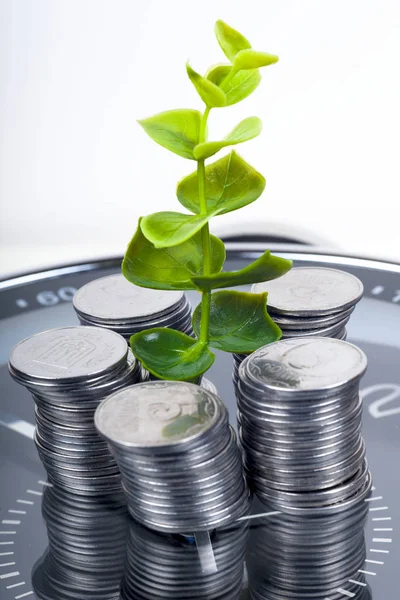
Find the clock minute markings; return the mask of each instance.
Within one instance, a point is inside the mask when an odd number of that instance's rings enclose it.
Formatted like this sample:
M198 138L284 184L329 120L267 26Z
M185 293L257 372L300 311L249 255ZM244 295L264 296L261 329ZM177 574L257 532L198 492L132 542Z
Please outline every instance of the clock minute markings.
M20 298L15 301L15 304L20 308L26 308L30 305L29 304L25 299Z
M35 426L28 422L13 415L0 411L0 425L18 433L32 440L34 439Z
M371 294L376 295L378 295L382 294L385 288L381 285L377 285L371 290Z

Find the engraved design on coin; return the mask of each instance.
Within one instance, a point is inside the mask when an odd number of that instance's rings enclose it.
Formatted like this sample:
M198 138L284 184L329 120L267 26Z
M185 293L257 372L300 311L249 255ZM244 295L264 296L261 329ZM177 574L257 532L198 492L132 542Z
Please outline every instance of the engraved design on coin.
M359 301L363 293L363 286L359 279L347 272L334 269L318 267L296 267L281 277L272 281L254 284L251 291L255 293L268 292L268 305L271 310L280 314L315 315L330 314L350 307Z
M93 318L106 319L119 321L162 313L178 304L183 297L183 292L175 291L154 290L137 286L127 281L122 274L116 274L91 281L78 290L74 295L73 302L75 309L80 313L89 315Z
M50 344L43 346L43 353L38 353L37 358L33 359L33 362L51 366L59 367L67 370L84 360L91 354L96 351L96 345L92 342L88 340L81 340L65 339L60 336Z
M270 360L264 360L261 364L255 363L252 367L252 374L261 380L267 380L269 384L273 384L288 388L297 387L300 383L299 378L282 364L276 361Z
M173 420L180 416L182 413L182 406L177 403L173 404L167 404L159 402L154 402L156 403L149 404L148 409L149 416L159 421L166 422Z
M341 385L361 377L367 367L367 360L363 351L352 344L337 339L318 337L307 340L294 338L274 343L257 350L243 363L243 367L254 382L259 381L274 386L297 389L317 389Z

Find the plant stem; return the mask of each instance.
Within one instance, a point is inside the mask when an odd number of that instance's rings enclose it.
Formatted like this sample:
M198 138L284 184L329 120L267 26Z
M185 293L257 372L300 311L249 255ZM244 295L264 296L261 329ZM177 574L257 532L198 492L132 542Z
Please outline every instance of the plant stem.
M200 334L200 342L207 344L209 340L209 330L210 312L211 292L202 292L201 311ZM209 227L208 222L201 230L201 234L203 258L203 275L209 275L211 270L211 255ZM198 161L197 172L198 182L200 214L203 215L207 214L207 207L205 187L205 159ZM207 107L202 117L199 136L199 143L206 141L206 129L208 116L210 111L210 107Z
M236 69L232 67L231 71L228 74L223 80L219 86L224 92L226 89L227 84L230 82L237 73L238 72L237 69Z
M200 343L208 344L209 339L210 306L211 304L211 292L202 292L201 310L200 333ZM209 224L207 223L201 230L201 234L203 258L203 275L209 275L211 271L211 252L210 241ZM203 215L207 214L207 206L205 188L205 159L198 161L197 172L198 182L200 214ZM202 116L199 135L199 143L206 141L206 127L210 109L208 106ZM228 75L223 81L220 86L223 91L227 85L237 73L236 69L232 68Z
M203 113L200 125L199 138L199 143L206 141L206 132L207 122L210 111L210 107L207 107L204 113Z

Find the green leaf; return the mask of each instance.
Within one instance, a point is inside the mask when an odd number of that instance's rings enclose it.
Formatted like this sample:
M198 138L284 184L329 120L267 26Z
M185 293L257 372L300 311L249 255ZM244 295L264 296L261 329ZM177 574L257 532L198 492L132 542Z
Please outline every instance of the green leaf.
M197 288L201 290L208 291L213 289L224 288L233 286L250 284L273 280L283 275L291 269L292 265L292 261L281 258L270 254L269 249L255 261L241 270L230 272L222 272L207 276L199 276L192 279Z
M226 97L224 92L217 86L207 79L203 77L192 69L188 63L186 66L187 73L197 92L208 108L221 107L226 105Z
M236 56L234 63L234 68L239 69L249 69L258 68L271 65L279 61L279 57L268 53L260 52L250 49L241 50Z
M146 238L157 248L165 248L178 245L189 239L205 225L215 213L206 215L188 215L176 212L168 211L158 212L143 218L141 222L141 229Z
M210 368L216 356L203 344L179 331L166 328L153 328L133 335L130 339L130 345L134 354L148 371L160 379L179 380L196 380L202 374Z
M237 53L242 50L251 48L249 41L244 36L221 20L218 20L215 25L215 33L220 46L227 58L233 62Z
M203 260L201 234L200 232L185 242L175 247L158 249L144 236L141 230L141 220L139 220L138 228L127 249L122 265L122 272L126 279L139 286L156 289L171 290L182 290L197 289L190 278L203 274ZM220 271L225 259L225 248L223 242L214 236L210 236L211 242L211 270L214 274Z
M217 211L222 214L236 210L257 200L265 188L265 178L252 167L233 150L228 155L205 167L205 188L207 207L207 213L211 214ZM200 214L197 171L179 181L177 188L177 196L181 204L190 211L196 214Z
M223 85L223 89L226 96L226 105L229 106L241 101L250 95L258 86L261 80L261 75L257 69L253 69L251 70L242 70L236 73L228 83ZM216 65L210 69L205 77L218 86L222 86L223 81L228 76L232 69L232 67L228 65Z
M152 139L160 145L174 153L188 159L193 159L193 150L199 139L201 114L198 110L184 109L167 111L139 121L138 122Z
M233 291L222 291L211 294L211 308L209 332L209 343L213 348L228 352L243 353L253 352L262 346L280 339L281 331L268 314L266 309L267 293L257 294ZM196 309L193 316L193 326L195 333L199 335L201 312L201 304Z
M196 160L200 160L208 158L226 146L235 145L252 139L259 135L262 129L262 121L257 117L248 117L239 123L222 141L206 142L197 145L194 149L193 154Z

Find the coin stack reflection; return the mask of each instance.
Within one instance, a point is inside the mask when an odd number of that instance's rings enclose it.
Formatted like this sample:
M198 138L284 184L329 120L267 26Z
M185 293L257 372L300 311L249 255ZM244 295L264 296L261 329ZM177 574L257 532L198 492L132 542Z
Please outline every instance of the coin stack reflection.
M260 519L259 525L251 530L247 563L252 600L297 600L301 598L312 598L316 600L342 600L347 597L360 600L365 598L365 577L362 572L366 557L364 528L368 511L368 503L358 502L338 513L320 516L318 511L308 515L290 515L274 512L271 507L270 515Z
M59 487L45 489L42 506L42 512L46 525L49 542L49 546L44 555L34 567L32 577L35 592L40 600L90 600L120 600L120 585L125 565L126 543L130 519L127 511L123 493L94 497L85 497L69 494Z
M189 533L223 527L245 514L249 510L250 499L242 469L241 458L233 429L229 426L227 410L219 398L210 392L196 385L183 382L155 381L132 386L114 394L102 402L96 411L95 422L99 432L107 439L111 451L119 466L130 512L136 520L152 529L174 533Z
M137 286L127 281L122 274L116 274L91 281L78 290L74 295L73 302L75 310L82 325L91 325L101 327L115 331L127 339L132 335L146 329L158 327L166 327L178 330L188 335L192 335L191 314L191 306L185 294L180 291L171 291L148 289Z
M186 540L151 531L132 521L130 527L127 548L127 564L122 586L121 600L156 600L160 599L187 600L237 600L241 599L246 543L248 529L247 524L237 524L231 528L215 531L211 538L217 569L211 573L203 573L196 546Z
M362 403L359 393L359 383L367 365L366 355L359 348L344 341L323 337L284 340L264 347L250 355L240 366L237 390L240 438L244 454L245 466L251 486L259 498L277 508L296 511L314 509L332 512L354 501L360 501L370 491L371 479L365 457L365 445L361 435L362 419Z
M282 332L282 339L302 337L328 337L346 340L346 326L355 307L363 295L363 286L361 281L353 275L344 271L320 267L295 267L281 277L272 281L254 284L250 290L254 293L268 292L268 311L273 320L280 328ZM243 354L234 354L233 373L234 384L237 384L239 364L247 357Z
M36 405L36 423L35 442L41 459L51 482L60 484L75 492L94 493L121 491L121 482L117 464L109 452L106 443L97 432L93 422L94 413L100 401L111 393L133 383L140 381L141 369L130 352L124 338L114 332L93 327L82 328L78 326L50 330L33 336L23 341L14 348L10 356L9 369L13 378L31 391Z

